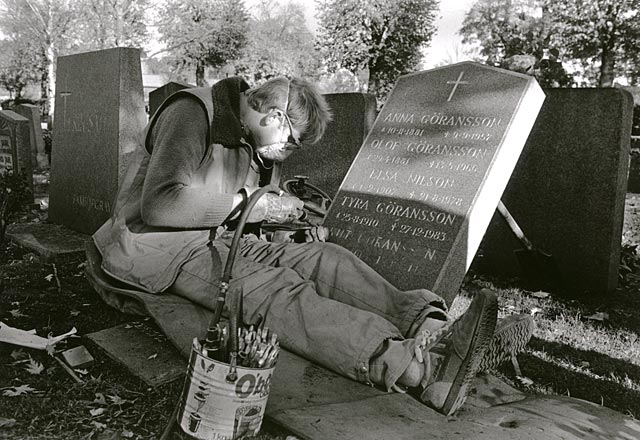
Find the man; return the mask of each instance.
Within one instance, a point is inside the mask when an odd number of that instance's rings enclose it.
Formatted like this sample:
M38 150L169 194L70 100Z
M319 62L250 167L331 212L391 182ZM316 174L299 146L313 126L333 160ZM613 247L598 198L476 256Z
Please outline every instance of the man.
M236 219L246 197L259 187L269 183L273 163L283 161L297 149L319 140L331 118L326 102L311 84L301 79L276 78L252 89L240 78L228 78L207 89L187 89L173 95L156 111L145 132L144 143L135 153L118 194L113 215L92 237L102 256L104 271L114 278L152 294L173 293L207 309L214 308L221 268L229 252L226 227ZM448 321L445 302L429 290L399 291L349 251L331 243L271 243L247 234L243 239L232 272L229 294L242 294L244 319L251 323L263 316L265 325L272 329L286 348L353 379L399 391L417 387L424 402L446 415L455 412L464 402L467 388L477 371L496 324L497 299L488 289L477 294L465 314L453 323ZM301 217L303 202L292 196L268 193L257 202L248 222L287 222ZM210 238L210 230L217 230L217 234Z

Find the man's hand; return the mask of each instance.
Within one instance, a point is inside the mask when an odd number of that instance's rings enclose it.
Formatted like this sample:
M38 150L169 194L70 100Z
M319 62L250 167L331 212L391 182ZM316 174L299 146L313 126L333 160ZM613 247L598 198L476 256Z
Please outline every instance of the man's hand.
M285 223L290 222L299 218L303 215L303 202L298 198L288 195L278 195L271 193L266 193L257 201L250 213L247 220L250 224L261 221L265 221L271 223Z

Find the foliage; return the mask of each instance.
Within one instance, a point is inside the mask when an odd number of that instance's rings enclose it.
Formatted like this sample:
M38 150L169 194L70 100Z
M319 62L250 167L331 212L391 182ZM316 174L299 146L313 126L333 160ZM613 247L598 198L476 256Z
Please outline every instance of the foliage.
M0 0L0 32L6 35L8 40L12 41L21 47L32 47L32 53L39 55L37 67L33 66L40 74L42 97L48 100L49 109L53 109L54 91L54 63L61 49L72 46L73 42L71 37L74 23L77 16L78 0Z
M640 0L544 0L546 9L553 20L567 53L582 63L583 67L596 66L599 70L592 72L592 80L601 87L611 86L616 75L631 75L638 79L638 69L640 65L640 55L637 49L640 44Z
M248 16L242 0L167 0L161 11L161 20L158 26L162 41L167 45L166 51L173 58L175 69L195 68L197 86L205 86L204 79L205 67L220 67L240 57L242 49L246 46Z
M528 74L534 75L543 87L569 87L573 81L562 65L554 31L554 25L549 14L545 13L540 0L480 0L474 4L465 17L459 33L463 36L463 43L480 46L480 53L488 64Z
M636 49L640 43L640 0L478 0L466 15L460 32L464 43L479 45L488 64L499 65L511 57L524 54L535 56L538 61L545 59L548 52L556 51L545 65L536 65L538 79L550 85L569 86L571 82L560 61L562 59L581 66L581 74L587 82L603 87L611 86L615 77L619 75L625 76L635 83L640 79L640 54Z
M360 70L367 69L369 74L368 89L377 93L379 102L383 101L398 77L415 69L423 56L421 51L430 41L435 31L434 22L438 9L438 0L318 0L317 5L319 22L317 45L330 73L342 68L346 68L357 76Z
M80 0L80 13L78 19L78 40L82 42L82 50L97 50L118 47L141 47L145 41L147 34L144 14L149 5L149 0Z
M504 59L523 54L533 55L538 59L542 59L545 49L549 46L551 38L551 25L547 17L536 13L538 6L536 0L480 0L475 3L465 16L462 27L459 32L462 36L464 44L477 44L481 45L480 54L486 57L486 63L499 66Z
M3 242L6 224L10 221L17 215L25 210L28 204L32 202L33 196L28 185L27 176L20 173L14 172L11 169L0 173L0 243Z
M10 92L12 98L17 100L21 98L22 90L30 83L38 81L41 71L39 67L41 60L41 55L31 42L4 40L0 42L0 85Z
M640 248L636 245L626 244L621 247L621 260L619 272L619 280L621 286L631 291L640 291Z
M241 59L237 61L236 66L237 71L247 78L249 82L256 83L280 75L311 78L315 77L320 69L320 58L314 52L314 37L305 24L304 10L299 4L288 2L284 4L277 0L261 0L256 7L253 15L250 20L247 46Z

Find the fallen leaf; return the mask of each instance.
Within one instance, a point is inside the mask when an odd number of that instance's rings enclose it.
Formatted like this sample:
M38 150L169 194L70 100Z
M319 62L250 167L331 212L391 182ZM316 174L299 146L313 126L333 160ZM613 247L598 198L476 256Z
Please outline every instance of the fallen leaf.
M605 312L598 312L594 314L589 316L585 316L585 319L594 320L602 322L609 319L609 314Z
M93 402L101 405L107 405L106 399L103 393L95 393L96 398Z
M15 425L16 424L16 420L14 419L8 419L0 416L0 428L9 428Z
M533 317L534 316L537 314L542 312L543 311L542 309L537 307L533 307L530 311L530 313Z
M132 438L134 435L135 434L131 431L124 429L121 433L122 437L127 438Z
M158 354L156 353L154 353L154 354L148 357L147 359L149 360L157 358Z
M105 429L105 430L99 433L95 440L122 440L122 436L120 432L119 431L115 431L111 429ZM95 427L99 430L97 426ZM106 428L106 425L103 426Z
M123 399L117 395L112 395L114 396L109 395L111 396L108 396L112 404L120 406L128 402L126 399Z
M105 408L95 408L90 410L90 413L92 417L97 417L105 413L108 410Z
M532 295L534 297L542 299L548 298L551 294L548 292L540 291L536 291L538 292L533 292Z
M30 393L34 393L38 391L26 384L16 387L10 387L10 389L6 389L3 393L4 396L10 397L14 397L24 395Z
M531 378L520 376L516 376L516 377L520 382L522 385L526 386L530 386L534 384L533 380L529 379Z
M73 317L78 316L80 313L80 311L74 311L76 310L72 311L71 310L70 315Z
M587 361L581 361L580 363L581 367L587 368L590 367L590 363Z
M54 276L54 274L49 274L43 278L49 282L51 282Z
M83 268L87 266L87 262L85 262L87 261L83 262L77 265L78 270L79 269Z
M10 310L9 312L12 316L16 318L28 316L22 313L21 313L19 309L12 309L14 310Z
M84 369L74 369L74 371L82 375L84 375L88 374L88 370Z
M44 369L44 365L39 362L31 358L29 358L29 363L26 368L26 371L31 374L35 375L39 375Z
M107 426L106 424L95 421L91 421L92 425L99 431L104 430Z
M19 348L12 351L10 355L14 360L18 360L25 359L29 356L27 354L23 349Z

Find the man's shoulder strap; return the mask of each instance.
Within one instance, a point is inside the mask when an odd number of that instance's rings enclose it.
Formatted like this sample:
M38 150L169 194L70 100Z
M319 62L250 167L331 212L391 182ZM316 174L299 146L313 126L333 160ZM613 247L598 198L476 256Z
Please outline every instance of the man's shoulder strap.
M209 127L211 127L214 112L213 109L213 100L211 87L200 87L196 88L187 88L175 92L165 99L152 116L144 131L145 148L148 145L149 135L158 117L166 107L170 104L177 98L181 96L190 95L196 98L203 106L207 114L207 119L209 122ZM211 133L210 130L207 134L207 144L208 146Z

